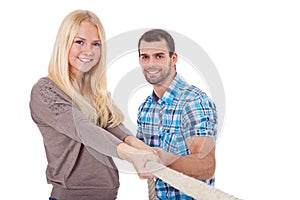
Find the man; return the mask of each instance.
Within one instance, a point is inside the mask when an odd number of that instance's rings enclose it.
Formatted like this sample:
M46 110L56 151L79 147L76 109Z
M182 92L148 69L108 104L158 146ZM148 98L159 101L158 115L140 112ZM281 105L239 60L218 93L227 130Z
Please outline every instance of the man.
M168 32L160 29L154 29L143 34L138 43L139 61L146 80L153 85L153 92L140 106L138 112L138 126L137 137L151 147L158 149L161 158L165 165L175 170L203 181L210 185L214 185L215 159L215 142L217 135L217 117L215 104L210 100L208 96L198 88L187 83L176 73L176 63L179 57L175 51L174 40ZM157 178L155 181L156 199L194 199L190 197Z

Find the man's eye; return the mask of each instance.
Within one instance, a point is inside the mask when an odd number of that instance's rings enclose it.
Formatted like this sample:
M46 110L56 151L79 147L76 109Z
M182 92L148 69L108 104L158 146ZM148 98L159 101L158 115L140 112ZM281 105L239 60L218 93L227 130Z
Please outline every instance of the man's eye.
M147 59L149 57L147 56L140 56L140 59Z

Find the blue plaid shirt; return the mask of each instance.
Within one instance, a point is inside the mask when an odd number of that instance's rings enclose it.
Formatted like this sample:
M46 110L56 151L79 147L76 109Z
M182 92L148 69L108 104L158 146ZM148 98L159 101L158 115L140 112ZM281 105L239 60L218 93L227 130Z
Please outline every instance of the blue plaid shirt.
M159 147L168 152L182 156L190 155L191 153L186 143L187 140L195 136L210 136L216 139L217 135L217 116L215 104L211 101L207 95L198 88L188 84L178 75L176 76L162 97L159 99L154 92L140 105L138 112L138 117L137 122L138 126L137 137L148 145L154 147ZM156 185L156 193L157 199L179 199L192 200L193 198L184 194L161 180L158 177L155 181ZM206 180L201 180L209 184L214 186L214 176L210 179Z

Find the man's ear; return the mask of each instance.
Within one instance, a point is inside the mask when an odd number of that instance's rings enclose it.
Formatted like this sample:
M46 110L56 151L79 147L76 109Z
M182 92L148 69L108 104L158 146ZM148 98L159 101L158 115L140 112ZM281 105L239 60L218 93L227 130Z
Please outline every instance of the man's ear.
M171 60L172 61L172 65L176 65L177 59L178 61L178 57L177 53L174 52L172 55Z

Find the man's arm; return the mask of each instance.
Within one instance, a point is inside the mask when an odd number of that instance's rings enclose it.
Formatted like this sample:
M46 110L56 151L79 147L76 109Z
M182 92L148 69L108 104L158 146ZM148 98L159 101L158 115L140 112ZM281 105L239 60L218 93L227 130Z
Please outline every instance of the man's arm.
M157 151L159 151L160 158L166 166L170 167L170 168L192 177L202 180L211 178L214 175L216 163L215 158L215 142L213 137L201 136L196 136L191 138L187 141L191 154L186 156L179 156L165 151L161 149Z

